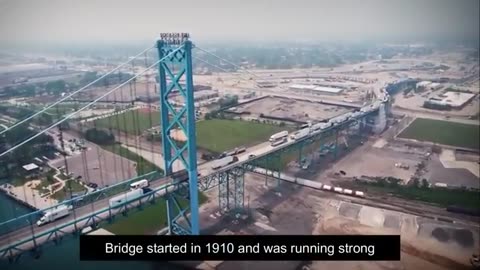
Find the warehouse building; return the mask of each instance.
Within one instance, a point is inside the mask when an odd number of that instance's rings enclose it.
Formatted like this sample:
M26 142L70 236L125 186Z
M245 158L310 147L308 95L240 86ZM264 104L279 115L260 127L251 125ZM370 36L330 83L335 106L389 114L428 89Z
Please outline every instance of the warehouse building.
M434 91L439 89L442 88L442 84L438 83L436 83L428 81L422 81L418 83L417 82L416 87L417 91L428 90Z
M441 94L436 97L431 98L424 102L424 107L426 108L442 110L448 110L453 108L456 109L461 109L467 104L474 98L476 94L472 93L458 92L452 91L448 91L442 94Z
M299 92L311 94L322 95L337 95L343 92L344 89L340 88L333 87L329 87L314 85L297 84L289 85L289 89L292 90Z

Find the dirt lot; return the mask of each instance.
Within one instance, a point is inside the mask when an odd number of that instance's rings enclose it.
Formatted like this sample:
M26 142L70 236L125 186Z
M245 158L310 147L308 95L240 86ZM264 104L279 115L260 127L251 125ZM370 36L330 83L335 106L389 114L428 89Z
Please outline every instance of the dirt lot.
M323 182L329 178L325 177L341 170L346 171L346 176L351 177L356 176L387 177L389 176L402 179L408 181L415 172L415 166L421 159L423 155L416 153L400 152L381 144L382 148L373 147L373 145L379 145L376 140L370 140L350 153L334 164L331 168L320 174L317 180ZM395 163L401 163L409 166L409 169L396 168Z
M349 111L350 109L341 107L321 104L284 98L265 98L254 102L237 107L237 112L249 112L253 115L259 116L261 114L268 116L291 118L300 121L318 121L331 118Z
M228 234L251 234L255 235L274 234L305 234L309 235L326 234L401 234L402 240L402 248L401 261L389 262L234 262L217 262L217 269L296 269L302 265L308 264L311 269L345 269L422 269L426 270L467 269L468 261L471 254L478 249L478 229L463 225L458 225L422 218L408 214L350 203L342 201L330 193L305 189L289 184L283 184L276 190L270 190L264 186L265 180L263 176L246 175L245 202L250 210L253 218L246 221L236 221L219 215L215 216L217 199L213 199L202 208L201 223L205 233ZM209 194L214 198L217 188Z

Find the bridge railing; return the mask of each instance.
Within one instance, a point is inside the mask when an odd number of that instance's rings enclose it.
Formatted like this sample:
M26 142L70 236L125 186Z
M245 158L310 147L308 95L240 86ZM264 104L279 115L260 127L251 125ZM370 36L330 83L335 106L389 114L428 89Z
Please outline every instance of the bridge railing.
M140 136L146 119L153 125L161 124L156 120L151 120L157 113L148 105L148 113L134 103L138 95L158 96L155 81L149 86L151 73L158 68L158 64L176 53L180 48L173 48L171 52L161 59L153 58L151 53L157 54L154 45L109 71L83 86L79 86L79 90L67 91L56 101L50 104L31 102L29 116L19 115L16 122L0 133L1 139L0 163L16 164L9 172L8 179L24 180L25 174L18 160L39 164L37 173L30 174L39 184L15 183L15 190L19 191L17 198L25 197L25 202L40 210L17 216L10 220L0 222L0 236L28 226L36 226L36 221L47 211L62 205L73 205L73 210L90 205L94 208L96 202L128 190L131 182L144 178L154 181L162 177L153 155L151 160L140 153L140 140L135 137ZM93 183L104 188L73 198L64 200L47 208L47 203L35 199L62 180L64 184L58 197L68 198L73 193L75 188L71 189L68 183L77 182L85 190L84 184ZM80 143L90 130L108 130L110 135L115 134L114 140L117 144L111 145L83 141L83 149ZM135 112L120 115L126 107L139 109ZM95 107L103 102L107 103L105 110L96 111ZM25 159L21 154L25 149L33 150ZM24 134L18 131L27 127L31 132ZM136 145L133 151L122 145ZM44 152L47 145L52 158ZM73 145L81 150L67 149ZM137 87L138 82L143 82L143 87ZM17 210L12 202L12 213ZM120 130L130 134L122 136ZM153 141L147 146L153 149ZM68 139L79 139L74 143ZM53 184L49 176L55 178ZM30 156L35 157L36 161L32 161ZM98 135L91 137L102 137Z
M77 209L85 206L92 205L101 200L104 200L114 195L128 191L130 188L130 184L140 179L147 179L150 183L163 178L162 177L162 173L154 171L144 175L138 176L133 178L107 187L73 198L61 202L53 206L30 213L20 216L6 222L0 223L0 236L4 235L22 228L30 226L36 226L36 222L44 213L44 212L58 207L64 205L73 206L73 213Z

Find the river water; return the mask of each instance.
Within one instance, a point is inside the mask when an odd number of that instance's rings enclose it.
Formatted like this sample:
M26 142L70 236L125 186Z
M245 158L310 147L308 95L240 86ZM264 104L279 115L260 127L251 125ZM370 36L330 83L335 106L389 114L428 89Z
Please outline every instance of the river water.
M171 265L162 265L158 263L144 262L88 262L79 260L79 239L72 236L70 236L63 239L61 244L56 247L53 243L42 249L42 254L39 259L34 259L30 254L26 253L20 258L19 262L15 264L11 264L6 261L0 261L0 269L5 270L22 270L45 269L53 270L57 269L80 270L84 269L93 270L105 270L109 269L122 270L131 270L174 269L182 269ZM0 193L0 223L17 216L30 212L31 210L19 204L8 197L4 193Z

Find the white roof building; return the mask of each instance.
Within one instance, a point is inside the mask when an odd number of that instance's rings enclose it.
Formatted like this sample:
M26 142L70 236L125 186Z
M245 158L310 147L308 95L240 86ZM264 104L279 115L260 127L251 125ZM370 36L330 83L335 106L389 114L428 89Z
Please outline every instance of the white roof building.
M422 82L418 82L416 85L417 88L422 87L426 87L432 83L429 81L420 81Z
M289 88L295 90L308 90L313 91L324 92L332 94L337 94L342 92L344 90L340 88L328 87L314 85L294 84L289 86Z
M40 168L36 165L37 164L32 163L22 166L24 170L25 169L26 171L30 171Z

